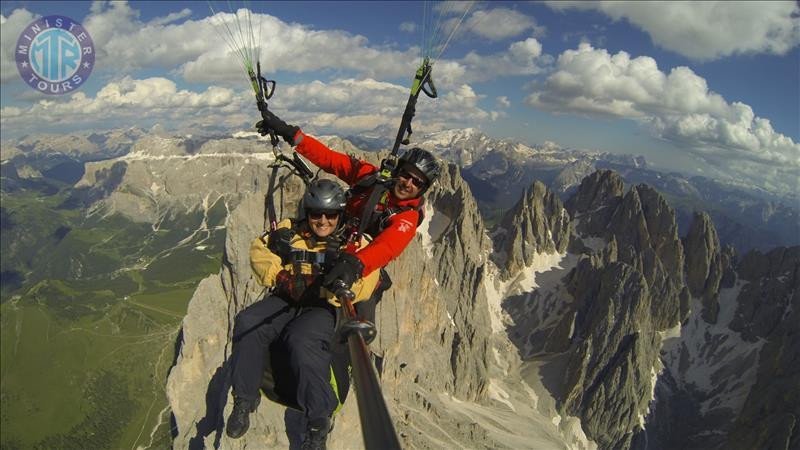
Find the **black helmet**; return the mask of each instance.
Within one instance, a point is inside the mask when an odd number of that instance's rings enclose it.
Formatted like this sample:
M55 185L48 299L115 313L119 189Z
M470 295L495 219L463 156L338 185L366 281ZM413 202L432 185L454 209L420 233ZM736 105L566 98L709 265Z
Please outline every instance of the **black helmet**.
M345 208L346 202L345 193L342 187L337 183L328 179L319 179L311 183L308 187L302 199L302 207L306 214L309 210L324 211L337 211L342 212Z
M437 179L441 171L440 165L434 156L426 150L416 147L414 147L406 151L399 160L398 168L401 168L405 165L412 165L426 177L427 181L427 185L423 192Z

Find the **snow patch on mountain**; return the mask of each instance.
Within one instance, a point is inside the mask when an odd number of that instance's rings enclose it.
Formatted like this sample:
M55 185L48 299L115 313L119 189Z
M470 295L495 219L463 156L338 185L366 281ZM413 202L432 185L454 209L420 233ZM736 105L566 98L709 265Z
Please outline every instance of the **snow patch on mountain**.
M500 280L498 268L493 264L489 262L487 269L486 281L483 286L485 290L490 316L491 329L493 333L497 333L505 331L505 325L510 319L503 310L502 303L505 298L506 283Z
M185 154L159 155L150 154L145 152L132 152L117 159L123 161L167 161L172 160L195 161L199 161L203 159L210 159L214 158L221 159L244 159L244 164L249 163L248 159L251 158L255 160L270 162L275 160L273 153L206 153L189 155Z
M433 258L433 248L434 244L448 228L453 221L444 214L435 210L431 204L426 203L424 211L424 219L422 223L417 229L417 233L421 237L423 248L429 258Z
M727 408L736 414L740 411L750 389L756 380L758 364L758 354L765 341L749 342L744 340L739 333L732 331L729 327L737 307L737 298L744 282L739 281L734 287L720 290L719 302L720 310L716 325L704 321L701 316L702 304L699 299L692 299L692 312L688 320L681 330L680 337L666 338L662 352L666 366L671 370L674 377L681 386L690 386L708 394L708 398L702 402L701 410L703 414L718 408Z
M518 293L531 291L535 289L541 289L545 291L552 290L554 282L559 280L547 279L547 283L543 277L537 277L537 274L541 274L556 269L564 269L564 264L567 260L567 254L553 253L555 254L537 253L533 259L533 263L520 272L517 277L509 281L509 285L512 289L512 293ZM540 286L539 282L545 284Z

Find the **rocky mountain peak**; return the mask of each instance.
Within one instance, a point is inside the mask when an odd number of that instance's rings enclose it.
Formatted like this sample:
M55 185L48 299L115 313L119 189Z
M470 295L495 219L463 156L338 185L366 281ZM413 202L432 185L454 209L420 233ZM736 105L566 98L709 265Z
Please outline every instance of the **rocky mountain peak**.
M746 341L764 343L758 356L758 365L756 381L748 393L741 411L731 427L732 431L724 443L726 448L741 450L756 448L799 448L800 436L797 432L800 414L800 392L797 381L799 376L798 363L800 359L800 246L787 248L777 248L767 253L753 252L745 255L739 267L741 279L746 280L738 299L738 306L730 326L732 330L739 331Z
M569 199L566 206L570 212L581 213L587 212L591 209L601 208L615 202L623 195L624 189L624 184L622 179L617 173L610 170L598 170L583 179L575 195Z
M458 167L451 165L446 167L435 186L427 195L425 219L414 242L387 268L395 286L386 293L377 310L378 336L371 346L378 358L383 391L395 418L395 424L405 448L423 447L446 431L448 446L472 445L476 441L490 447L498 444L483 428L464 428L456 410L450 406L450 396L469 402L486 402L490 391L489 372L495 358L491 356L489 340L492 330L486 287L490 248L480 216L469 188L460 176ZM220 274L203 280L192 299L186 318L180 356L169 377L168 394L177 426L176 447L213 446L216 439L224 448L287 447L282 408L264 401L252 420L251 429L244 438L233 442L215 430L231 408L226 379L231 348L229 334L235 315L262 295L250 274L247 250L250 240L260 233L263 214L263 198L260 192L246 197L232 213L226 225L228 232L223 267ZM359 448L356 402L351 399L337 416L336 426L329 442L329 448ZM289 212L292 202L299 199L301 189L288 188L280 197L284 202L279 210Z
M565 252L570 239L571 229L570 217L559 198L542 183L537 181L525 190L520 200L503 218L498 229L495 233L495 262L500 267L504 267L506 276L534 263L534 258L541 253L552 254Z
M620 175L600 169L583 179L573 197L564 204L541 182L531 183L511 210L503 216L490 241L470 186L461 177L464 168L450 164L426 197L425 218L413 242L387 269L395 284L378 307L379 336L372 344L384 394L404 448L530 447L532 442L553 448L567 444L577 448L640 448L641 438L660 426L654 411L681 414L680 401L695 395L736 415L743 393L756 379L753 369L743 384L734 383L728 375L755 363L763 339L766 359L790 367L784 356L794 332L780 320L796 316L799 249L745 257L736 280L732 250L721 247L708 215L697 214L684 241L679 238L675 212L658 191L643 183L626 190ZM220 273L201 282L189 306L178 360L169 377L168 393L177 428L174 447L285 448L283 409L265 402L254 416L251 432L240 441L230 441L218 430L231 405L227 382L231 347L229 335L235 315L263 295L250 274L246 250L251 239L263 230L263 184L230 186L243 197L229 217L224 263ZM356 402L350 400L338 415L329 448L360 448ZM303 189L300 185L285 185L278 210L290 214ZM735 345L740 333L750 346L739 356L716 355L729 337ZM721 360L721 367L702 376L723 381L719 388L697 384L698 373ZM791 409L769 391L770 406L779 405L788 412L777 419L792 428ZM668 336L677 342L668 355L663 349ZM512 440L532 432L539 440ZM667 430L676 420L671 415L662 422ZM544 255L556 256L545 264L536 261ZM675 404L656 396L656 391L676 400ZM693 360L698 353L711 362ZM379 154L364 155L374 161Z
M742 333L750 342L760 338L768 338L792 310L800 308L800 247L780 247L766 253L752 251L745 255L738 267L738 274L745 283L739 296L738 308L731 323L731 328Z
M570 248L583 254L564 282L575 303L571 340L567 354L561 404L566 412L579 416L588 434L603 448L630 448L647 411L655 384L652 374L659 369L660 333L682 321L689 314L689 294L683 283L684 257L674 211L657 191L646 185L635 186L623 193L622 179L613 171L599 170L585 178L567 206L577 222L575 239Z
M684 239L684 247L686 251L686 282L690 292L694 296L702 299L703 308L702 317L709 323L716 323L720 307L718 301L718 294L724 273L732 271L732 249L721 249L716 230L708 214L704 212L696 212L686 237ZM734 280L729 280L729 284Z

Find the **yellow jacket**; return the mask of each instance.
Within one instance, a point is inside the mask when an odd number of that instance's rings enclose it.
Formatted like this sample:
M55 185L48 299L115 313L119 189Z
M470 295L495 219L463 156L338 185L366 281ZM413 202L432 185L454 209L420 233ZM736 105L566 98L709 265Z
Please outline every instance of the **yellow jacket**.
M284 270L296 276L296 268L294 264L281 265L281 257L267 248L267 235L254 239L250 248L250 255L251 267L260 284L266 287L275 287L277 274ZM379 270L375 270L354 283L351 289L355 295L354 303L369 299L377 286L379 279ZM313 252L326 252L326 242L314 242L310 239L305 238L296 232L290 242L290 246L295 249ZM322 287L320 296L335 306L339 306L334 294ZM302 274L309 275L313 273L311 263L303 262L298 264ZM277 224L277 229L292 228L291 219L285 219ZM364 248L367 244L366 240L362 238L362 244L359 248Z

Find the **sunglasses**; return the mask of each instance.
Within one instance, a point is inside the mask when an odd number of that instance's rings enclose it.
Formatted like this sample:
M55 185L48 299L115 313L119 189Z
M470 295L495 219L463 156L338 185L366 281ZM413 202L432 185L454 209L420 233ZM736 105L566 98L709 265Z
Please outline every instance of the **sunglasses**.
M340 211L308 211L307 214L310 219L315 220L319 220L325 217L330 220L337 220L340 215Z
M411 174L411 173L404 169L401 169L398 173L398 177L410 180L413 185L419 189L422 189L427 186L427 182L424 180Z

